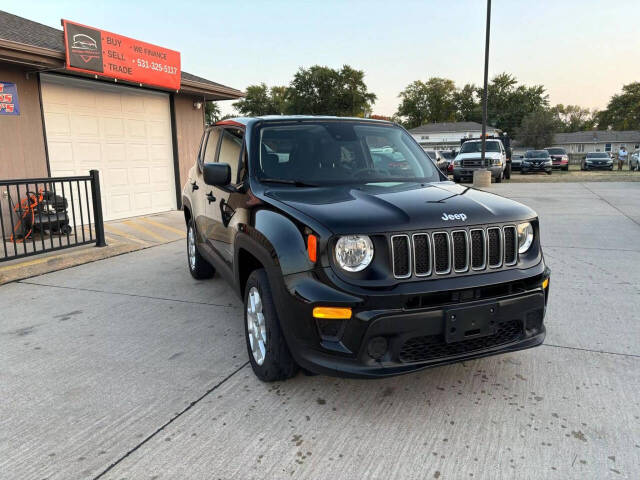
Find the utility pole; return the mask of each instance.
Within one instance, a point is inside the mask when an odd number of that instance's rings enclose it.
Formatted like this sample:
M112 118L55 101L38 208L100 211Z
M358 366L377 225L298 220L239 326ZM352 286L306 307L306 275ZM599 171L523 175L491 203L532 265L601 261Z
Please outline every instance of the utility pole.
M486 31L485 50L484 73L483 102L482 132L481 151L481 160L487 169L489 169L485 162L486 162L485 156L486 152L486 133L487 127L488 105L488 71L489 55L490 33L491 4L491 0L487 0Z
M490 31L491 0L487 0L486 30L485 51L484 76L483 101L482 127L481 150L481 163L485 167L474 171L473 178L473 183L475 187L482 188L489 187L491 184L492 175L489 167L486 163L486 139L488 108L488 71L489 53Z

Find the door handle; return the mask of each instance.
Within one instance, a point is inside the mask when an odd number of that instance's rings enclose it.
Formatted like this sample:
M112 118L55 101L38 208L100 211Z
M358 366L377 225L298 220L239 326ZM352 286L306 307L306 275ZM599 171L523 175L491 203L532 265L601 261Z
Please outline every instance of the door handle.
M191 183L192 187L192 192L199 189L199 187L195 181Z
M211 190L206 196L207 199L209 204L216 201L216 197L213 194Z

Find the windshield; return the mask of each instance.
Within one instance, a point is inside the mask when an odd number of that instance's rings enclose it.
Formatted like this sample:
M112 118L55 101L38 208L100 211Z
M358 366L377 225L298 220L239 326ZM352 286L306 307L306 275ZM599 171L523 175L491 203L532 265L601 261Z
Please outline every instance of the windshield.
M297 182L315 185L327 185L345 183L364 183L410 181L432 182L441 180L437 168L425 153L404 130L394 126L386 126L353 121L343 121L305 122L275 124L269 123L262 127L259 132L260 152L257 175L263 181Z
M452 160L454 157L451 152L441 151L440 153L442 157L443 157L448 160Z
M601 152L603 153L588 153L587 156L589 158L603 158L607 159L610 158L608 153Z
M525 153L526 158L545 158L549 157L549 153L545 150L532 150L534 151L529 151Z
M465 142L462 146L459 153L461 154L470 153L477 153L481 152L481 141L475 142ZM500 152L500 143L497 141L492 141L486 140L486 152Z
M547 148L546 150L548 151L550 155L566 155L566 150L562 148Z

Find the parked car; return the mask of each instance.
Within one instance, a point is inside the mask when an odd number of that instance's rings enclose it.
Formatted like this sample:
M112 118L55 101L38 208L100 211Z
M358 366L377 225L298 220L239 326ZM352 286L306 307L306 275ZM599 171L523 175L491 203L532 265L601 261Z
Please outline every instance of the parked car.
M613 170L613 160L608 152L590 152L586 154L585 158L582 162L581 167L582 170L603 169L609 170Z
M512 170L520 170L521 168L521 164L524 157L524 154L514 154L513 153L511 162L512 168Z
M481 158L481 139L466 140L461 146L460 150L454 161L453 175L455 182L459 182L473 179L473 171L488 168L491 172L492 176L492 180L499 183L504 177L504 173L506 165L506 152L501 141L496 139L486 139L485 162L483 165Z
M425 150L429 156L436 164L441 171L447 176L447 173L449 162L447 158L439 151L435 150Z
M629 169L631 170L640 171L640 151L635 151L630 155L629 160Z
M564 148L548 147L544 149L547 150L552 160L553 168L558 168L568 172L569 166L569 158L567 153Z
M455 155L453 151L449 150L439 150L438 153L446 160L447 164L447 166L446 171L442 170L446 174L452 174L453 170L453 162L455 158Z
M531 150L526 152L521 164L521 174L524 174L536 172L543 172L548 174L552 174L552 169L553 167L551 158L547 150Z
M211 278L217 271L243 300L246 348L253 371L263 381L278 381L294 376L299 367L311 372L356 377L381 377L474 358L533 347L542 343L545 336L544 318L549 289L549 272L543 258L538 217L533 210L515 201L448 182L408 132L390 122L332 117L274 117L228 119L206 128L198 154L181 194L187 230L187 265L195 279Z

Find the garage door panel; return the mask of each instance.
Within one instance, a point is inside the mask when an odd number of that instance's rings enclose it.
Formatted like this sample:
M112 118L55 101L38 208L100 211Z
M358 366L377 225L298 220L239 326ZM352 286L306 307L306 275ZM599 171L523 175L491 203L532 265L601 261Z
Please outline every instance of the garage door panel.
M71 132L68 114L65 112L49 112L45 114L45 121L47 133L47 136L64 135L70 135Z
M169 210L175 207L175 188L169 102L169 95L71 78L42 74L42 94L50 162L52 172L63 172L67 175L86 175L91 168L101 171L101 188L103 196L104 218L108 220Z
M98 137L100 136L99 119L93 115L86 115L70 114L71 121L70 124L72 132L79 136L87 136Z
M126 134L128 138L146 138L147 134L145 126L145 122L142 120L127 120L126 125L127 125Z
M123 119L114 117L104 117L103 120L103 132L106 137L123 137L125 132Z
M126 144L122 143L107 143L103 145L103 159L107 162L113 164L113 163L124 162L126 163L127 159L126 150Z

